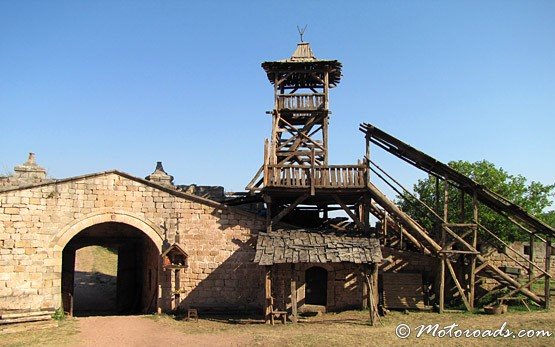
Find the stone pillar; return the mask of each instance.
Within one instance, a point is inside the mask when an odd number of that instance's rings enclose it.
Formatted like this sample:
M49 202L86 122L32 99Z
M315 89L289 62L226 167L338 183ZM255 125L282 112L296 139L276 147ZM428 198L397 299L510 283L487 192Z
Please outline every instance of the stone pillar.
M13 178L17 181L19 185L40 183L46 179L46 170L36 164L36 159L34 153L29 153L29 156L26 162L20 165L14 167L14 171Z
M174 177L170 175L169 175L165 172L161 162L157 162L157 164L154 172L149 175L150 176L145 177L145 179L150 181L170 188L174 188L173 181Z

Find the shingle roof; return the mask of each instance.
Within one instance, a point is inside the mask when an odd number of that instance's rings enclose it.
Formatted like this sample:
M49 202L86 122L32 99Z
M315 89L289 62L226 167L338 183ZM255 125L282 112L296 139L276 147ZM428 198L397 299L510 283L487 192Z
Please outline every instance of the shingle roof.
M287 230L282 229L259 233L256 247L256 253L254 261L260 265L269 265L281 263L325 263L329 262L378 263L382 261L382 256L379 241L375 238L357 234L351 234L343 232L329 231Z
M284 83L289 86L305 86L303 87L317 86L323 84L318 80L314 79L313 74L318 71L325 70L329 71L329 81L330 87L335 87L340 81L342 64L336 60L324 60L316 58L308 42L300 42L290 58L284 59L277 61L271 61L263 62L262 66L267 74L269 81L274 85L276 77L283 78L283 74L289 74Z

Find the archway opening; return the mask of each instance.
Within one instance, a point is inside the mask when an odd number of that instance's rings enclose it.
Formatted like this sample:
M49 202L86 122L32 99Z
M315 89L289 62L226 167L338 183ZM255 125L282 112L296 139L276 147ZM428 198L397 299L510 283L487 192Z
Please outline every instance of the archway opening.
M326 306L327 300L327 290L328 274L327 270L321 267L314 266L306 270L305 277L306 286L305 293L305 304Z
M118 315L154 312L156 308L157 290L157 277L159 261L159 252L153 241L142 231L132 226L117 222L106 222L91 226L81 231L68 242L63 251L62 268L62 297L64 301L64 307L68 312L71 305L75 316L105 315Z

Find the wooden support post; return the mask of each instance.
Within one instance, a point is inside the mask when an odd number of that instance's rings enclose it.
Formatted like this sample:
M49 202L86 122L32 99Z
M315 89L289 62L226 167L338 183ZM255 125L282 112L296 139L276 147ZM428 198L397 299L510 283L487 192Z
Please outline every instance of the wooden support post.
M368 265L364 265L363 271L366 282L366 286L368 289L367 293L370 323L371 327L375 324L375 320L378 318L377 305L378 294L377 291L377 279L378 271L377 264L371 264L370 273L368 275Z
M371 152L370 141L370 137L367 133L366 138L366 153L365 157L366 171L366 181L365 183L367 186L370 181L370 172L371 172L370 168Z
M372 285L372 289L371 293L373 296L374 306L375 312L375 316L379 316L377 315L379 314L377 309L379 304L379 300L378 281L379 269L377 263L373 263L372 266L372 279L371 283Z
M365 231L365 225L361 223L359 219L357 217L351 210L340 198L340 197L335 194L332 194L332 196L335 200L342 208L353 221L361 231Z
M270 196L266 195L263 196L266 206L266 222L267 232L271 232L272 230L272 200Z
M272 307L272 289L271 291L272 286L271 273L272 267L270 266L265 266L265 309L264 313L265 317L265 322L266 324L270 323L272 314L271 315Z
M298 309L297 304L298 306L297 291L297 277L296 266L293 262L293 264L291 264L291 279L290 283L291 297L291 314L290 318L293 323L297 323L298 319Z
M465 195L463 191L461 189L460 194L460 223L465 223Z
M265 139L264 144L264 153L263 168L262 166L263 172L263 181L264 187L268 187L270 181L268 165L269 165L270 157L269 151L270 149L270 144L268 139ZM257 182L250 182L254 184Z
M362 302L361 306L362 310L369 309L369 300L370 302L369 293L370 291L368 281L366 281L367 276L367 272L366 265L363 265L363 275L364 279L362 289Z
M163 276L162 271L163 265L163 261L161 256L158 256L158 265L156 273L157 294L156 305L156 313L160 315L161 313L162 315L163 296L162 289L162 278Z
M438 216L440 213L440 200L439 193L440 195L439 187L440 187L439 183L439 179L436 175L435 180L435 195L434 199L435 205L435 211ZM434 225L435 237L439 237L441 225L440 221L437 219L435 219Z
M450 262L447 258L445 258L445 262L458 291L468 311L472 311L463 289Z
M470 306L472 310L474 309L475 295L475 290L476 268L476 255L471 255L471 261L470 278L469 280L470 284L469 293L469 300ZM472 231L473 235L472 244L475 249L477 249L477 242L478 234L477 236L479 219L478 214L478 205L477 194L474 190L473 197L473 219L476 226L474 226Z
M384 245L387 239L388 233L388 215L387 211L384 211L384 217L382 223L383 232L384 240ZM402 231L401 234L402 236Z
M441 255L440 277L439 300L439 313L443 313L445 308L445 277L446 255L447 254L443 253ZM444 198L443 215L444 223L448 223L448 183L446 179L444 182L445 186L444 187ZM441 248L445 247L446 239L446 233L444 227L441 230Z
M445 254L441 254L440 259L441 259L440 264L440 274L439 297L439 312L440 314L444 312L445 292Z
M443 219L444 223L448 224L448 206L449 194L448 187L449 185L447 180L445 180L444 183L445 184L444 189L444 198L443 215ZM443 248L446 242L446 235L445 230L446 229L442 228L441 243L441 247Z
M175 310L178 310L181 300L180 290L181 285L180 283L181 279L180 276L180 270L175 268L174 273L175 278L174 289L174 294Z
M310 195L314 196L315 194L315 149L313 148L311 149L310 168Z
M551 265L551 258L552 254L551 253L552 249L551 240L551 236L547 234L546 239L545 264L545 272L550 275ZM550 309L550 303L551 289L550 282L551 278L546 275L544 276L545 280L545 284L544 288L545 294L545 309L548 310Z
M529 280L531 280L534 276L534 265L533 267L535 254L534 246L534 242L535 238L534 234L530 234L529 243L530 241L529 250L529 258L530 264L529 262L528 270Z

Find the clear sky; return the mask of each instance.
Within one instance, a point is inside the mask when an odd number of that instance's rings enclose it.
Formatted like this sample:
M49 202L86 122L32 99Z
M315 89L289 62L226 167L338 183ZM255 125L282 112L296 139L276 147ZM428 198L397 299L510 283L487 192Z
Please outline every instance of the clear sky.
M555 183L555 1L133 1L0 1L0 173L6 173L25 160L28 152L35 151L39 162L56 179L115 168L143 178L151 172L159 160L179 184L195 183L225 186L227 190L242 190L262 163L263 141L269 135L271 122L265 112L272 107L272 89L259 63L289 57L299 39L296 26L309 25L304 39L310 42L316 57L340 60L344 66L341 84L331 91L330 162L338 164L352 164L364 154L364 135L358 131L358 123L369 122L442 161L487 159L511 172L545 184ZM415 170L400 161L375 150L376 159L398 179L410 186L419 175Z

